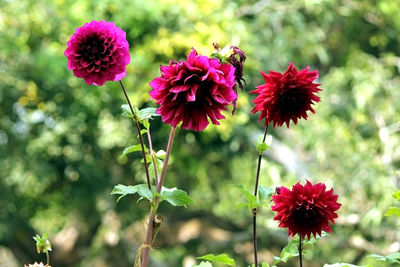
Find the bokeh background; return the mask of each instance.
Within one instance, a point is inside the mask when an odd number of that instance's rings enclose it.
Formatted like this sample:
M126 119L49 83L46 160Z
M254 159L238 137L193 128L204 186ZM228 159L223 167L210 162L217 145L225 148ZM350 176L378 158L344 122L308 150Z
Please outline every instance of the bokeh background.
M254 96L247 93L263 82L259 71L284 71L290 61L300 68L310 67L319 70L323 91L315 113L295 126L271 129L272 147L264 156L260 185L271 187L282 185L289 187L299 180L321 181L334 188L342 205L333 235L323 238L305 258L307 266L321 266L325 263L346 262L362 265L388 266L367 257L371 253L386 254L400 250L400 236L395 218L382 215L396 201L390 196L399 187L400 151L400 77L400 2L391 0L303 0L289 1L267 0L159 0L78 0L0 0L0 266L14 267L44 259L44 255L37 255L32 237L36 233L47 232L53 245L51 256L53 266L130 266L143 239L144 225L147 209L145 202L136 203L137 197L126 197L116 204L116 197L109 194L115 184L142 184L144 175L139 153L120 158L122 148L137 143L135 129L128 118L121 116L120 105L126 102L117 82L109 82L103 87L88 86L67 70L64 52L67 41L76 28L92 20L113 21L127 33L132 59L125 82L133 103L140 107L155 106L149 99L149 82L159 74L159 65L168 63L170 59L184 59L192 46L205 55L212 53L212 42L238 45L248 56L245 66L246 88L239 93L238 110L233 118L228 111L220 126L211 126L201 133L178 130L165 186L183 188L196 203L186 209L161 204L160 212L166 218L152 254L152 266L192 266L195 257L210 253L227 253L236 260L238 266L246 266L252 262L251 216L248 210L235 208L244 199L237 187L241 184L252 191L254 181L257 153L253 144L263 130L263 123L257 122L258 116L249 114ZM286 229L278 229L269 208L264 208L259 215L259 238L260 258L270 262L288 242ZM165 149L169 128L157 119L151 122L154 144L157 149ZM283 266L297 266L294 260Z

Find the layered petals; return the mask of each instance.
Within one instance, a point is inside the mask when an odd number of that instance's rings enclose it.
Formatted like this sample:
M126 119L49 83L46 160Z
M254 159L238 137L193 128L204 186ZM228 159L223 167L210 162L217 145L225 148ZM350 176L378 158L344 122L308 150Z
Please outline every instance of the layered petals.
M267 74L260 71L266 83L256 87L256 90L249 92L258 94L254 101L255 105L251 112L253 113L260 112L259 120L265 119L265 125L273 122L273 127L280 127L285 123L289 129L290 120L297 124L299 118L308 119L307 111L315 112L312 106L315 103L320 102L320 98L315 94L323 90L318 87L320 84L314 82L318 77L318 71L309 71L309 67L300 71L299 72L291 62L284 74L278 72L272 71Z
M117 81L122 79L126 74L126 67L130 62L129 45L126 39L126 33L116 26L113 22L97 21L93 21L78 28L67 43L67 48L64 53L68 60L67 67L72 70L75 76L79 78L83 78L87 84L102 85L107 81Z
M224 118L220 111L226 109L237 97L236 92L232 89L235 85L235 68L228 64L221 64L219 60L196 54L198 53L193 48L186 61L171 61L168 66L160 66L161 76L154 79L149 83L153 90L149 93L159 106L157 113L161 115L163 122L171 125L175 127L182 122L181 128L201 131L206 128L210 120L214 125L219 125L219 120Z
M274 205L270 208L278 214L273 219L279 221L279 227L283 227L288 229L288 235L293 236L297 234L301 235L301 237L310 239L311 236L321 235L322 230L328 232L332 232L330 225L338 217L336 212L341 206L341 204L337 202L338 196L333 194L333 188L326 192L326 186L322 183L312 185L308 180L304 186L298 183L290 190L282 186L272 198L273 198Z

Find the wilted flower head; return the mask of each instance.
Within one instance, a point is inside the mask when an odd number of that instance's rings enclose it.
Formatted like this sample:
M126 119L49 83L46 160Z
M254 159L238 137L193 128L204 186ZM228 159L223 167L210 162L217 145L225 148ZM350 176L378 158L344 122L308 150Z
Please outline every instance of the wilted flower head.
M307 111L315 112L311 105L315 102L320 102L320 98L314 94L323 90L317 87L321 84L314 83L314 80L318 78L318 71L309 71L309 67L300 71L299 72L291 62L285 73L282 74L275 71L271 71L267 74L261 71L266 83L256 87L257 89L250 92L258 94L258 95L253 102L257 105L250 111L253 113L260 111L261 112L259 120L265 119L265 125L266 125L273 121L273 126L281 126L285 123L288 128L291 119L296 125L299 118L307 119Z
M181 128L199 131L203 130L209 124L208 118L216 125L220 124L218 120L224 118L220 111L226 110L228 105L232 103L238 96L233 89L235 85L234 67L228 64L223 64L217 59L197 54L196 50L193 48L186 61L170 61L169 66L160 66L161 76L154 79L150 82L150 86L154 89L149 93L159 106L157 113L161 115L163 122L171 125L175 127L182 121Z
M126 74L126 65L130 63L129 45L126 39L126 33L116 26L113 22L97 21L93 21L89 23L85 23L82 27L78 28L67 43L67 48L64 53L68 60L68 69L72 70L75 76L79 78L83 78L87 84L102 85L107 81L117 81L122 79Z
M278 195L272 195L274 205L270 208L278 213L273 219L279 221L279 227L284 227L288 229L288 235L300 234L302 238L306 237L310 240L311 233L315 238L317 234L320 235L322 230L329 232L332 232L329 222L334 223L334 219L338 217L336 212L340 207L342 205L337 202L338 196L333 194L333 189L326 191L326 187L324 183L320 183L313 185L308 181L304 186L298 183L290 190L282 186Z

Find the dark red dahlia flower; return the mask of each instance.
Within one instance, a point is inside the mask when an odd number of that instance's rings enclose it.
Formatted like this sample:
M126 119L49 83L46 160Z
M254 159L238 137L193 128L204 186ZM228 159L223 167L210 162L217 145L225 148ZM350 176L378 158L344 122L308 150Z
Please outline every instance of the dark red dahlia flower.
M117 81L122 79L126 74L126 65L130 63L129 45L126 39L126 33L116 26L113 22L97 21L92 21L77 29L70 39L67 44L67 48L64 53L68 60L68 69L72 70L75 76L79 78L83 78L87 84L102 85L107 81Z
M181 128L199 131L204 130L209 123L208 117L215 126L220 124L218 120L224 118L220 111L227 109L227 106L237 99L237 95L233 89L235 85L234 67L228 64L223 64L217 59L197 54L196 50L192 49L191 53L187 56L187 61L170 61L169 66L160 66L161 76L154 79L150 82L150 86L154 89L149 93L159 106L157 113L161 115L163 122L171 125L175 127L182 121Z
M312 234L315 238L317 234L320 235L322 230L329 232L332 232L329 222L334 223L334 219L338 217L336 212L341 206L341 204L337 202L338 196L333 194L333 189L326 191L326 187L324 183L320 183L313 185L309 181L303 186L299 183L293 186L292 191L282 186L280 190L279 194L272 196L274 205L270 208L278 213L273 219L279 221L279 227L286 227L288 230L288 235L300 234L302 238L307 237L309 240Z
M249 93L257 93L258 95L253 102L257 105L250 111L253 113L260 111L261 112L259 120L265 119L265 125L269 124L272 120L274 126L282 126L285 122L288 128L291 119L296 125L298 120L298 119L302 117L307 120L307 111L315 112L311 105L315 102L320 102L320 98L314 94L323 90L317 87L321 84L314 83L314 80L318 78L318 71L309 71L309 67L300 71L299 72L291 62L284 75L278 72L272 71L267 74L261 71L266 83L256 87L257 89Z

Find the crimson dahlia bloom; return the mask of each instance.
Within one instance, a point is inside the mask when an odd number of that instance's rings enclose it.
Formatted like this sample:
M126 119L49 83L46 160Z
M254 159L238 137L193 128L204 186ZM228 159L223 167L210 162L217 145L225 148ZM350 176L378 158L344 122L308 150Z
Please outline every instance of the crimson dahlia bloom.
M313 185L309 181L303 186L299 183L293 186L292 191L282 186L280 189L279 194L272 196L274 205L270 208L278 213L273 219L279 221L279 227L284 227L288 228L288 235L300 234L302 238L307 237L309 240L312 234L315 238L317 234L320 235L322 230L329 232L332 232L329 222L334 223L334 219L338 217L336 212L341 206L341 204L337 202L338 196L333 194L333 189L326 191L326 187L324 183L320 183Z
M311 105L315 102L320 102L320 98L314 94L323 90L317 87L321 84L314 83L314 80L318 78L318 71L309 71L309 67L300 71L299 72L293 64L292 62L283 74L275 71L271 71L267 74L261 71L266 83L256 87L257 89L249 93L257 93L258 95L253 102L257 105L250 111L253 113L260 111L261 112L259 120L265 119L265 125L266 125L273 121L273 126L281 126L285 123L288 128L291 119L296 125L299 118L307 119L307 111L315 112Z
M83 78L88 85L92 84L97 85L104 85L106 81L117 81L122 79L126 74L126 65L130 63L129 45L126 39L126 33L116 26L113 22L97 21L93 21L89 23L85 23L82 27L78 28L67 43L67 48L64 53L68 60L68 69L72 70L75 76L79 78Z
M213 124L218 125L220 124L218 120L224 118L220 111L226 110L228 105L232 103L237 97L237 93L232 89L235 85L235 68L228 64L223 64L217 59L197 54L196 50L193 48L186 61L170 61L169 66L160 66L161 76L154 79L149 83L153 90L149 93L159 106L157 113L161 115L163 122L171 125L175 127L182 121L181 128L201 131L207 127L209 118Z

